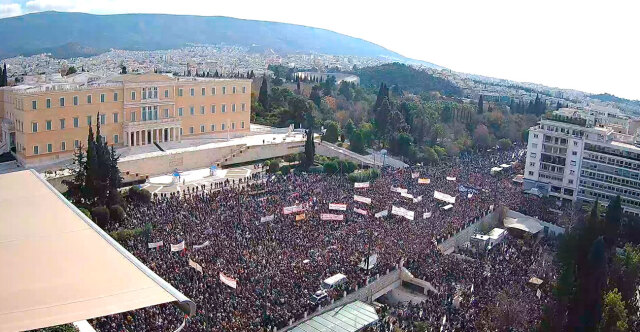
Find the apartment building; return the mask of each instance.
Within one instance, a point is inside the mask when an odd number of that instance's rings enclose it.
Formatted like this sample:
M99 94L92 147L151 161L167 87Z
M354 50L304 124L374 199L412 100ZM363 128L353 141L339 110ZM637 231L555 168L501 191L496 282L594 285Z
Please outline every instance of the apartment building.
M566 201L591 202L597 199L604 204L617 195L621 195L623 208L628 213L640 215L640 140L637 133L633 135L619 132L620 126L616 124L591 126L587 118L582 117L578 110L568 116L566 110L543 118L537 126L530 128L524 178L524 190L537 192Z
M11 149L22 165L37 165L72 157L74 149L85 145L89 126L101 124L101 134L109 144L117 147L136 146L176 141L201 135L214 136L238 136L249 132L250 125L251 79L176 78L159 74L148 73L120 75L83 84L58 82L0 88L0 116L2 120L0 139L0 151Z

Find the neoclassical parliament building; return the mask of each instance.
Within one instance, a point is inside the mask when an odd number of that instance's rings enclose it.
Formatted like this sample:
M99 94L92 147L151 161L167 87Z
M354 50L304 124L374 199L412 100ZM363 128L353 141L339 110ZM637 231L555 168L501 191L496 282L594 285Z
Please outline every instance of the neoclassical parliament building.
M174 141L197 136L236 136L250 131L251 79L233 79L182 77L151 73L118 75L106 78L63 79L52 82L35 82L0 88L0 117L1 121L0 152L13 151L18 161L25 166L45 164L71 158L75 149L86 144L89 126L101 125L101 134L109 144L117 147L146 145Z

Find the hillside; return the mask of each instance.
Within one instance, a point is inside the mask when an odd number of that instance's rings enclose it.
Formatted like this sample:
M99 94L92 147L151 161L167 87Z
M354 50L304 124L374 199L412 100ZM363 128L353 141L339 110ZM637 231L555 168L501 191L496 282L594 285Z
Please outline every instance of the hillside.
M364 56L378 56L407 61L403 56L370 42L322 29L290 24L220 17L150 14L96 15L81 13L69 13L49 11L8 18L0 19L0 34L1 38L0 59L18 55L30 55L39 53L45 50L56 50L65 57L83 55L88 50L107 50L111 48L131 50L151 50L177 48L190 44L224 44L259 48L291 53L296 52Z
M371 67L361 68L355 72L360 78L361 85L366 86L378 86L382 81L389 86L398 85L402 90L417 94L426 91L438 91L445 95L459 96L462 93L459 87L447 80L432 75L428 73L397 62Z

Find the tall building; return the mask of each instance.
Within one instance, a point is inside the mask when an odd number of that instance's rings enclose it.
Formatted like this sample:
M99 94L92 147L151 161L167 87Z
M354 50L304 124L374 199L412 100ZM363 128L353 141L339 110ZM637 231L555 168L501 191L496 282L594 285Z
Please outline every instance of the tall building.
M548 117L543 117L537 126L530 128L524 178L524 190L554 197L566 201L591 202L597 199L605 205L617 195L621 195L624 212L640 215L640 138L637 133L623 133L622 127L628 131L629 125L621 126L619 122L596 125L606 121L596 118L593 122L579 110L575 110L571 113L564 109ZM629 118L630 122L636 121Z
M148 73L120 75L87 83L75 83L70 79L64 82L46 83L0 88L0 116L2 123L0 137L0 152L11 149L20 163L27 166L48 163L71 157L75 148L86 145L88 127L100 123L101 133L109 144L117 147L145 145L179 140L200 135L228 137L248 133L250 128L251 79L220 79L185 77L177 78L159 74Z

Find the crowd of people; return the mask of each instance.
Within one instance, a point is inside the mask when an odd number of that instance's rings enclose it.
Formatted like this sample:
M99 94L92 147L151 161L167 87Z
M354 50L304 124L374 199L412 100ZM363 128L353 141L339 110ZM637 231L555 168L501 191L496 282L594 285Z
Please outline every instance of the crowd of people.
M417 166L407 169L387 169L366 188L357 188L342 175L294 173L284 176L258 173L242 181L243 186L223 185L200 188L195 192L156 197L150 204L127 204L124 228L133 228L151 224L153 229L149 236L129 239L123 245L156 273L196 303L198 311L188 319L186 331L264 331L282 328L314 311L317 306L308 300L325 278L341 272L347 276L346 290L350 292L366 283L368 277L402 265L416 276L432 283L440 291L421 303L390 307L388 317L375 328L382 331L393 325L410 326L415 320L435 324L447 314L445 326L452 330L474 327L500 292L522 299L521 304L539 308L545 297L538 298L535 291L523 285L544 252L540 244L523 244L514 240L484 257L463 259L441 253L436 246L489 211L492 206L503 206L555 218L557 214L547 214L541 198L523 195L521 187L510 180L514 172L493 176L489 174L489 168L506 163L517 169L523 158L523 151L514 149L458 158L437 166ZM99 331L170 331L182 324L183 316L172 305L160 305L96 319L91 322ZM457 198L451 209L441 209L447 203L434 199L434 189ZM358 266L371 252L378 255L377 263L370 271ZM415 212L413 220L390 213L393 205ZM236 289L220 281L220 273L237 281ZM452 309L451 302L456 293L463 298L459 309ZM342 220L321 220L320 214L344 215ZM330 203L347 204L346 211L328 209ZM186 249L172 252L169 245L184 242ZM285 215L283 207L297 206L303 210ZM371 198L370 204L354 201L354 195ZM189 266L189 260L202 266L202 273ZM530 326L538 316L533 315L521 323ZM401 195L393 188L402 188L414 198ZM340 292L330 292L330 298L337 299L344 295ZM389 211L387 217L375 217L374 213ZM163 246L150 249L147 244L161 242ZM430 179L428 184L418 183L418 179Z

